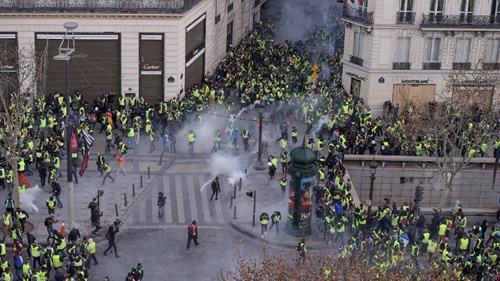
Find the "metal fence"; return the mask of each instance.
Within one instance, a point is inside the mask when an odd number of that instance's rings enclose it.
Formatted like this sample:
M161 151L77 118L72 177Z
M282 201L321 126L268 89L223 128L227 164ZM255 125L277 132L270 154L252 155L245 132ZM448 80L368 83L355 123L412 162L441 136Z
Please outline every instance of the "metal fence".
M83 13L85 12L96 13L183 13L187 11L203 0L0 0L0 12L7 13L29 12L34 13L58 12Z

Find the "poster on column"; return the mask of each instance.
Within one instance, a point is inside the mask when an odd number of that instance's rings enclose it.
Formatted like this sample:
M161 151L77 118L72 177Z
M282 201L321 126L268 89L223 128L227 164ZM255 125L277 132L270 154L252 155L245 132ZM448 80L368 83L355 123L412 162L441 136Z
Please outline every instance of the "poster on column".
M311 195L311 189L314 182L314 177L307 177L305 178L301 178L300 185L300 193L298 194L300 197L299 201L298 212L300 216L299 223L299 228L309 228L311 223L311 212L312 208Z

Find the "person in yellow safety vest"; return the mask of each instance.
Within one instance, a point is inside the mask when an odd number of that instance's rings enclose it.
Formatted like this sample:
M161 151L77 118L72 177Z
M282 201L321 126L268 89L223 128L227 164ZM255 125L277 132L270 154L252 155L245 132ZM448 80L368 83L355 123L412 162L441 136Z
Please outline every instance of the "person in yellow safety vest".
M242 140L244 145L244 150L247 151L248 151L250 135L248 130L244 129L243 129L241 133Z
M288 155L287 151L283 151L283 153L282 153L280 158L280 162L282 166L282 173L285 173L286 171L286 167L288 160Z
M462 237L459 241L459 249L461 254L467 254L469 249L469 244L470 242L467 236L468 235L464 233Z
M439 224L438 229L438 235L437 244L441 244L446 233L447 225L446 221L443 221Z
M106 178L108 178L109 177L112 181L113 183L115 180L111 175L111 166L110 168L109 164L105 163L103 169L104 167L105 173L105 174L103 178L102 185L104 185L106 180Z
M264 235L267 234L267 227L269 220L269 215L265 212L264 212L260 215L261 233L261 238L264 238Z
M192 129L188 133L187 138L188 136L188 142L189 154L192 155L194 154L194 145L196 138L196 136Z
M280 185L282 193L283 194L285 194L287 185L288 183L288 181L286 173L282 173L282 176L280 180Z
M28 275L32 275L32 272L31 267L29 263L29 261L25 261L22 266L22 273Z
M276 227L276 235L279 235L279 223L281 220L281 213L278 211L274 211L274 212L271 216L271 225L269 229L270 232L275 225Z
M288 145L288 140L286 138L282 138L280 141L280 146L282 151L285 151Z
M296 144L298 140L297 141L298 133L297 129L294 125L294 127L292 127L291 132L292 144L294 145Z
M59 252L60 251L55 251L53 254L51 259L52 263L52 267L56 270L62 267L63 265L62 257L61 256Z
M81 255L77 254L75 255L73 255L73 259L72 261L73 265L75 268L79 268L79 267L83 266L83 259Z
M5 168L2 166L0 166L0 185L4 191L6 186L5 184L5 180L6 176Z
M154 130L150 129L152 130L149 130L150 149L150 153L154 151L155 150L155 146L156 136Z
M317 149L319 152L323 152L322 151L324 147L324 143L321 137L317 139L316 142Z
M54 156L52 162L53 160L53 164L58 176L58 177L62 177L63 176L60 170L60 158L56 156Z
M86 250L88 254L88 259L87 257L88 263L87 261L89 270L90 268L90 264L92 260L94 263L94 265L98 265L98 261L95 254L96 254L96 242L91 238L89 238L88 241L88 245L86 246Z
M3 236L2 240L5 241L6 236L10 233L10 229L11 229L13 223L12 216L10 212L6 210L3 214L2 217L2 223L3 221L2 228ZM0 256L1 258L1 254Z
M36 241L30 246L30 250L33 261L33 262L32 266L34 270L36 268L36 264L38 261L38 265L41 267L42 266L41 259L41 248L40 244Z
M13 280L13 276L7 268L6 270L4 270L1 277L2 277L4 281L11 281Z
M46 202L46 206L48 209L48 214L55 214L55 208L57 204L56 199L55 200L54 196L50 196L50 197Z
M433 258L437 247L437 243L435 242L431 239L430 238L427 244L427 250L429 258L429 264Z
M136 133L133 127L131 125L128 129L127 136L127 142L128 146L130 149L134 149L135 142L134 139Z
M302 238L296 248L296 249L299 253L299 257L302 259L302 263L305 263L306 259L307 248L306 247L305 242L305 238Z
M218 148L220 151L221 147L221 141L222 139L220 130L217 129L215 132L214 137L214 144L213 149L214 153Z
M119 109L120 111L125 109L126 104L126 100L124 96L122 96L118 98Z
M420 250L418 245L415 241L411 246L411 258L415 264L416 268L418 268L418 257L420 253Z
M425 230L422 235L422 239L421 244L422 242L421 249L421 253L423 253L427 251L428 244L430 239L430 235L429 231Z

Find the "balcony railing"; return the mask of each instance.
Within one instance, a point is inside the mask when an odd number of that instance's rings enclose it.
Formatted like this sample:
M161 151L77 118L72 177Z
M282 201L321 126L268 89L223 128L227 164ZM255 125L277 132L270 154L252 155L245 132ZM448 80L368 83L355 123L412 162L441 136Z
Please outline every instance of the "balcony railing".
M21 0L17 1L5 0L0 0L0 13L16 13L20 12L43 13L58 12L81 13L144 13L156 14L165 13L183 13L189 10L203 0L147 0L135 1L113 0L71 0L67 1L53 0Z
M350 8L344 8L343 13L343 18L360 24L369 26L373 25L373 12L368 12L365 10Z
M500 70L500 63L483 63L482 66L483 70Z
M407 70L411 69L411 63L407 62L393 62L393 69L396 70Z
M362 66L363 66L363 59L356 57L351 55L350 58L350 62L357 65Z
M453 63L452 66L453 69L456 70L470 70L471 66L471 63Z
M415 12L397 12L397 16L396 21L397 24L414 24L415 20Z
M423 65L423 70L440 70L441 68L441 63L439 62L424 62Z
M458 15L427 14L423 16L421 27L434 28L451 28L455 27L476 28L491 28L496 29L500 28L500 16L478 15L464 15L466 14Z

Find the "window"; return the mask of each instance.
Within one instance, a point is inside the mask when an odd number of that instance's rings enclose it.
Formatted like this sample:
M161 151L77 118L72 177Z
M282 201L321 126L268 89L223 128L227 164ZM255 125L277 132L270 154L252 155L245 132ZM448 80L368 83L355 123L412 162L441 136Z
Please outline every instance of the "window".
M233 1L235 0L228 0L228 4L227 11L228 13L233 10L234 6L234 5Z
M439 38L429 38L427 41L427 47L426 51L425 60L427 62L439 62L439 55L441 39Z
M489 15L496 16L500 16L500 0L492 0L491 10L491 14Z
M498 39L488 38L486 42L485 59L485 63L500 63L500 39Z
M444 0L431 0L430 11L430 21L433 22L441 22L443 13Z
M455 61L457 63L468 63L469 61L470 48L471 44L471 39L467 38L459 38L456 40Z
M358 10L361 14L365 14L367 13L368 1L369 0L366 0L362 2L361 1L357 1L359 2L358 6Z
M415 13L412 12L413 6L413 0L401 0L399 10L397 13L396 23L399 24L413 24L415 19Z
M413 9L413 0L401 0L400 5L400 12L411 12Z
M393 69L400 69L398 70L406 69L410 69L409 57L410 53L411 38L409 37L398 37L396 43L396 49L395 56L393 64Z
M364 34L360 32L356 31L354 33L353 56L358 58L362 58L363 50L364 38Z
M408 37L408 38L398 37L396 43L396 47L395 62L401 62L405 63L409 62L410 46L411 40L412 39Z
M472 18L474 9L474 4L475 0L462 0L460 14L460 18L461 22L465 22L468 23L472 22Z
M232 21L227 24L227 30L226 47L226 52L229 52L232 47L233 39L233 21Z

